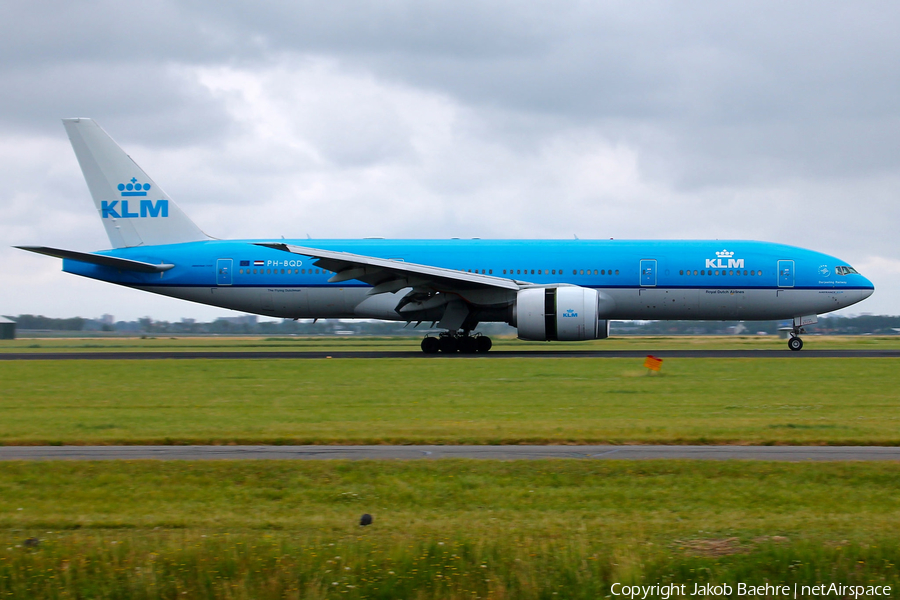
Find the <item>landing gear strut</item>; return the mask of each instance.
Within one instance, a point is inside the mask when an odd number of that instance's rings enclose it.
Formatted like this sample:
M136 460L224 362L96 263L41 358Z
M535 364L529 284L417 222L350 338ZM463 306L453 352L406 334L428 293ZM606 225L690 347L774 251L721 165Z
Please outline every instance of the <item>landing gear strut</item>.
M427 354L435 354L439 352L447 354L460 353L465 354L486 353L492 348L492 342L489 337L479 334L471 335L467 332L461 333L454 333L446 332L437 337L426 337L422 340L421 347L423 352Z

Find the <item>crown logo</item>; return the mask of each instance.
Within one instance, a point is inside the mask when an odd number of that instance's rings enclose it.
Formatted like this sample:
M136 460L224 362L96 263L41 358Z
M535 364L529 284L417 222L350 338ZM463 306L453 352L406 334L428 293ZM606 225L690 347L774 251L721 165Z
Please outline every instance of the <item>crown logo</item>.
M150 183L138 183L137 179L133 177L128 184L120 183L117 187L123 197L146 196L151 187Z
M733 257L734 253L723 249L724 250L716 252L716 256L720 258L729 258Z

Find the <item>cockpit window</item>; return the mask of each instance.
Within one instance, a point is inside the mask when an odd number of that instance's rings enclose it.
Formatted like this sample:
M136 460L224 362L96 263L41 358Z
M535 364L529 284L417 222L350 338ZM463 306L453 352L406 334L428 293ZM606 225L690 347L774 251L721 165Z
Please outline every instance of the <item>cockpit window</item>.
M847 266L837 266L835 270L837 274L842 275L854 274L858 274L858 271L851 267Z

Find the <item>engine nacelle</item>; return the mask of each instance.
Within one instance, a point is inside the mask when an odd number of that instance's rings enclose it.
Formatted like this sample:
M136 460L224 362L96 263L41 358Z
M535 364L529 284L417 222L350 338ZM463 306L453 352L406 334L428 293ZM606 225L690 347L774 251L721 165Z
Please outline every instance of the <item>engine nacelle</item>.
M540 341L575 341L607 338L609 333L609 322L599 317L611 311L613 300L607 295L593 289L574 286L561 286L563 287L526 289L518 292L514 315L520 339Z

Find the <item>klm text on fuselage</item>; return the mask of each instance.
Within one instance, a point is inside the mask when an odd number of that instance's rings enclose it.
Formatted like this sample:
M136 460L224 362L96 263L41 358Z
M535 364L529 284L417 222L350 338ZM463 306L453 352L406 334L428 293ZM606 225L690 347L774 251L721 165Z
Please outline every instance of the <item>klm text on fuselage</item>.
M705 268L731 269L744 269L744 259L737 259L729 258L725 264L721 258L716 259L706 259L706 264Z

